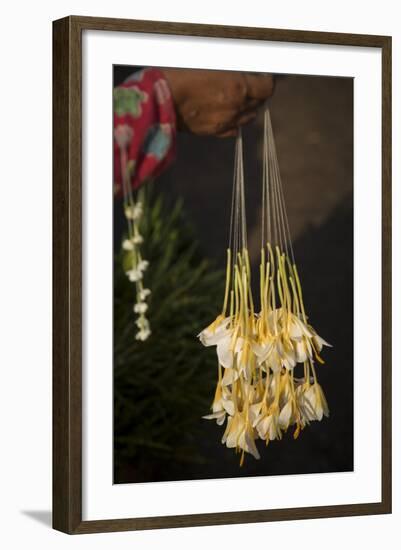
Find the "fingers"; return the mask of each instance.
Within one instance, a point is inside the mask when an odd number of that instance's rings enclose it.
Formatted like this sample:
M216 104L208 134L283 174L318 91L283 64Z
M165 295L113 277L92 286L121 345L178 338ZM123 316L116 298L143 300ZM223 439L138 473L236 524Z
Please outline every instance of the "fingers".
M238 116L235 121L233 120L231 124L228 128L216 133L216 136L222 138L228 137L232 137L237 135L239 126L245 125L250 122L255 118L257 114L255 111L252 111Z
M224 117L222 121L212 125L210 133L221 136L223 135L225 136L227 132L232 136L232 130L236 130L239 126L245 124L249 122L255 118L257 113L254 109L250 109L240 112L234 112L228 116Z
M252 111L245 114L239 115L236 121L236 124L240 126L246 124L251 121L255 118L257 113L254 111Z
M263 101L272 95L274 87L273 77L271 75L265 74L245 73L244 76L247 86L247 97L252 99L261 100Z
M234 128L218 134L216 134L216 137L221 138L234 137L236 136L238 132L238 127Z
M242 105L239 110L241 113L245 113L251 111L255 111L263 102L263 100L259 99L251 98L247 97Z

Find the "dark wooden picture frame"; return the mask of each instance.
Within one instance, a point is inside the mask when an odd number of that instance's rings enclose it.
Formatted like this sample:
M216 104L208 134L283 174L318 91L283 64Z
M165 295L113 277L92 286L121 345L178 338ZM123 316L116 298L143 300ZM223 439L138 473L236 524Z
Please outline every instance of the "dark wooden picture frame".
M328 33L304 31L113 19L71 16L53 22L53 528L69 534L258 522L391 513L391 37L382 36ZM188 36L212 37L381 48L382 55L382 450L382 496L379 502L296 508L121 519L82 521L82 278L81 139L81 111L82 31L87 29Z

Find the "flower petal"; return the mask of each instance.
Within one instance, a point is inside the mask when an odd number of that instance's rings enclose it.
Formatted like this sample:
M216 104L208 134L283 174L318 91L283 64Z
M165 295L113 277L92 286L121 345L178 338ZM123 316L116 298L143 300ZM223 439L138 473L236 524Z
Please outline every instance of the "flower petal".
M225 334L219 341L217 345L217 353L220 364L225 368L232 368L234 359L234 353L231 348L232 338L231 334Z
M319 353L323 347L323 346L332 347L332 345L330 344L317 334L315 333L313 336L313 342Z
M227 326L231 318L222 318L220 321L218 317L214 322L198 334L198 336L202 344L207 347L210 346L217 345L221 339L225 337L229 331Z
M308 357L304 341L303 340L298 342L296 342L295 345L296 361L302 363L306 361Z
M291 422L293 409L292 402L291 400L286 403L286 404L281 411L279 417L279 427L286 430L289 426Z
M245 451L253 455L255 459L260 459L260 455L256 446L254 438L251 430L247 429L244 434L244 443L245 443L244 447L243 447Z
M239 376L237 371L235 369L231 368L226 368L224 372L224 375L222 379L222 385L224 386L231 385L234 381L238 379Z
M235 413L235 407L233 401L227 399L223 399L222 398L221 403L225 411L231 416L233 416Z
M249 408L249 421L252 425L254 428L255 426L259 420L260 411L262 406L262 402L261 402L253 404Z

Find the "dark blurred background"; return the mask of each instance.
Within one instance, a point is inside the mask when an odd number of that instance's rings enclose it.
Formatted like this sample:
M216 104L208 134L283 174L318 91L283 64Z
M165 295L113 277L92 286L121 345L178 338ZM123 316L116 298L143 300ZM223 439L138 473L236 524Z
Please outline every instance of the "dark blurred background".
M138 367L134 351L132 359L120 360L115 355L115 419L114 477L115 483L349 471L353 469L353 80L349 78L284 75L277 78L275 92L269 104L297 264L303 285L305 304L312 326L334 346L323 351L326 364L319 367L318 376L326 394L330 409L330 417L307 427L295 442L289 432L280 442L272 441L266 449L261 447L261 460L248 456L240 469L238 455L220 443L224 428L199 417L207 412L213 397L216 372L212 357L196 340L196 332L183 335L182 347L188 339L188 351L184 362L176 364L177 372L184 372L192 362L199 365L187 380L193 389L199 379L199 398L194 405L183 401L181 414L187 414L185 429L166 438L161 448L157 447L158 434L152 439L152 425L170 430L172 418L176 418L179 401L153 386L137 388L136 382L131 382ZM234 139L209 138L179 133L176 162L154 183L152 194L162 195L167 214L179 196L183 201L182 214L183 232L190 234L199 244L193 259L194 266L207 257L211 270L224 269L229 225L234 149ZM255 275L259 264L263 117L261 112L256 120L243 129L249 251ZM205 314L214 311L206 323L213 320L222 303L209 289L215 306L203 308L198 320L196 305L192 311L195 325L202 329ZM123 226L120 201L115 201L115 244L120 243ZM148 409L158 409L153 424L146 426L146 434L138 435L138 425ZM120 269L117 257L115 269L115 303L125 300L116 271ZM115 85L131 73L131 68L114 67ZM118 342L121 324L118 320L116 305L114 339ZM165 365L161 359L159 370L175 368L171 361ZM155 304L153 299L149 314L151 323ZM158 340L152 335L153 342L145 345L159 346ZM118 397L131 385L123 400ZM155 256L149 269L158 261ZM210 292L203 287L202 296ZM203 353L206 367L202 368Z

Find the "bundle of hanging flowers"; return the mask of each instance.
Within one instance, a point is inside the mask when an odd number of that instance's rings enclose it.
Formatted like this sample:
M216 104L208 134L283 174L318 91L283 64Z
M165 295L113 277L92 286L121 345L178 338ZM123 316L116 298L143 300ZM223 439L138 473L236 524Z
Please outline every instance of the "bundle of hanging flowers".
M240 465L243 464L245 453L249 453L259 460L260 455L255 443L258 438L268 443L273 440L279 440L292 425L294 439L311 421L319 421L330 412L316 373L316 363L324 363L320 355L323 346L330 346L316 331L309 322L305 309L301 284L294 256L269 111L265 110L262 215L262 240L259 277L260 289L260 307L255 311L251 285L251 272L247 243L242 141L241 131L237 137L236 148L229 246L227 252L226 285L222 310L215 320L198 335L203 346L215 346L218 360L218 377L211 412L202 418L214 420L220 425L226 424L221 443L241 453ZM302 376L295 377L295 370L301 370Z

